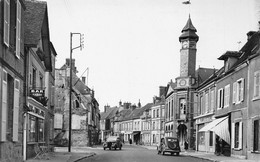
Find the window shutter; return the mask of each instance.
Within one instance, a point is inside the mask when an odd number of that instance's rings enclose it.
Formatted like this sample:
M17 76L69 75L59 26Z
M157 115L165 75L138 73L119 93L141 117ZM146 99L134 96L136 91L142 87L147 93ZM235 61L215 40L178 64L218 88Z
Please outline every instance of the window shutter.
M221 98L220 100L221 96L221 92L219 88L218 92L217 101L217 108L219 109L221 107L220 102Z
M3 71L3 75L2 90L2 110L1 114L2 112L1 129L1 141L6 141L6 134L7 118L7 72L5 71Z
M235 138L235 123L232 123L231 127L232 125L231 130L231 148L234 148Z
M17 58L21 59L20 58L20 49L21 43L20 39L21 35L21 5L19 1L19 0L17 2L17 12L16 27L16 54Z
M222 89L222 93L221 104L221 108L225 107L224 106L224 101L225 95L225 91L226 90Z
M13 117L13 141L18 141L18 130L19 114L19 102L20 82L18 79L15 79L14 96L14 102Z
M242 141L243 136L242 138L243 134L243 131L242 122L243 121L239 122L239 144L238 148L241 149L242 149L242 145L243 139Z
M237 103L236 102L237 94L237 82L234 82L233 85L233 104Z
M254 97L259 97L260 87L260 72L258 71L259 72L255 72L254 79Z
M9 47L9 41L10 25L10 0L4 0L4 34L3 32L4 37L4 41L5 45Z
M241 103L244 99L244 95L245 91L244 93L245 85L245 80L244 77L241 81Z

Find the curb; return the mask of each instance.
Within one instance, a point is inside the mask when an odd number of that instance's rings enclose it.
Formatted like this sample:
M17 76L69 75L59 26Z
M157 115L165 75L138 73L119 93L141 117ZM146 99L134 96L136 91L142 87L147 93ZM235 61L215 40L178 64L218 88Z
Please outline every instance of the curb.
M209 158L200 157L192 155L189 155L185 154L185 156L188 156L196 158L205 160L209 160L213 162L220 162L220 161Z
M77 162L83 159L91 157L95 155L96 155L96 153L92 153L89 155L78 158L72 162Z

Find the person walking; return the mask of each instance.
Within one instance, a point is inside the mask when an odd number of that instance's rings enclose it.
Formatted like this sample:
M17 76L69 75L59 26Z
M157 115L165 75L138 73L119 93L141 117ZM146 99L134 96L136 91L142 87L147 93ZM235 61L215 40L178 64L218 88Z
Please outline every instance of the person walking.
M187 152L188 148L188 140L185 140L184 145L185 152Z

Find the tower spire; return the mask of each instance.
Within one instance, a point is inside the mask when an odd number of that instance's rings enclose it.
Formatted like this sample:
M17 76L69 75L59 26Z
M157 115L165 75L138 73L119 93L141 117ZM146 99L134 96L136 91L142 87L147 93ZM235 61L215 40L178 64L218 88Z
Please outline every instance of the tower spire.
M199 38L197 34L196 35L197 30L196 29L192 23L190 16L190 15L189 13L189 17L186 24L182 30L182 32L181 30L182 34L179 38L180 43L182 39L191 38L195 39L197 42Z

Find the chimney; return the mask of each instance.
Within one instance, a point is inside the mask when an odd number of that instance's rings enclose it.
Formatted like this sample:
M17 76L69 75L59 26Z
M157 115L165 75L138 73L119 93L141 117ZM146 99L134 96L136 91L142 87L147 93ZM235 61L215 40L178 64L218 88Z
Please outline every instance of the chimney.
M252 36L253 35L257 32L255 31L249 31L247 34L247 40L249 40Z
M72 71L76 74L78 72L76 67L75 66L75 59L72 59ZM66 60L66 64L69 68L70 66L70 59L67 58Z
M105 105L104 108L104 112L108 112L106 111L111 107L109 105Z
M166 91L166 87L162 86L160 86L159 89L159 97L164 96L165 96Z
M123 106L122 105L121 99L119 102L119 107Z
M82 78L82 82L86 85L86 77L84 75Z
M134 103L132 106L131 104L131 109L132 111L136 109L137 107Z

